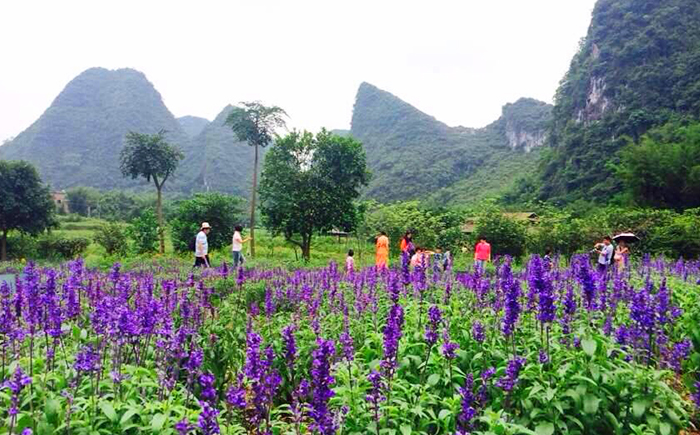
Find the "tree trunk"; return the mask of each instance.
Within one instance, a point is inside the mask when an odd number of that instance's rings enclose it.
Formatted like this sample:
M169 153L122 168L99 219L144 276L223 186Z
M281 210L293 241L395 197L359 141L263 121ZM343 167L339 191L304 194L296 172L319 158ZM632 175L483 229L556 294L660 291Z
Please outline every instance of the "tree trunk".
M254 147L254 166L253 181L251 199L250 227L250 252L251 258L255 258L255 238L254 234L255 226L255 220L256 198L257 186L258 164L258 146L257 143Z
M0 261L7 261L7 231L8 230L4 229L2 235L2 237L0 243Z
M307 235L302 235L302 257L306 263L310 260L310 253L311 235L305 236Z
M157 189L157 202L156 207L158 223L159 228L158 229L158 233L160 244L160 254L164 254L165 250L164 233L164 222L162 210L162 186L156 185Z

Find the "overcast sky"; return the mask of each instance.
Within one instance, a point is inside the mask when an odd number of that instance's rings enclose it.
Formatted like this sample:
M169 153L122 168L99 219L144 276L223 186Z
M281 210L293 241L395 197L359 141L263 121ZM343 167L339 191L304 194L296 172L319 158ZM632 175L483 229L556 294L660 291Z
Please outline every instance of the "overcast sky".
M0 41L2 64L0 71L0 141L18 134L36 120L71 79L89 67L134 68L144 72L175 116L194 115L212 119L227 104L251 99L278 105L289 113L291 126L303 129L349 128L355 93L363 80L388 91L449 125L483 126L498 118L502 105L524 96L551 102L557 86L588 27L595 0L459 0L448 1L372 0L335 1L331 0L166 1L24 0L0 2Z

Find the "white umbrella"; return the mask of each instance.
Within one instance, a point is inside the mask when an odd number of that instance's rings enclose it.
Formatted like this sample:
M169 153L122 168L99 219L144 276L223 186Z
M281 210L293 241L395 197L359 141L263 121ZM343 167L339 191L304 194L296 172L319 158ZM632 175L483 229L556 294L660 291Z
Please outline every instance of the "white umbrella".
M632 243L636 242L640 240L640 238L633 233L629 232L625 232L627 233L621 233L613 237L613 240L616 242L624 241L626 243Z

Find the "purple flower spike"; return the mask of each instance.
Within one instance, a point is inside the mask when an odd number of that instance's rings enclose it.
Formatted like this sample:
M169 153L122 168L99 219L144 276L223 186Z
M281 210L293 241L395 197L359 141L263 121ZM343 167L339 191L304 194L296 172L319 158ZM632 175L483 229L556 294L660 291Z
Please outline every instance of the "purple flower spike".
M335 381L330 373L331 369L331 362L335 353L335 343L331 340L324 340L320 337L317 341L317 347L312 354L312 366L311 370L312 380L311 385L312 389L311 394L311 409L309 413L314 422L313 427L319 434L326 435L335 434L336 430L334 414L328 407L328 402L335 395L331 388Z

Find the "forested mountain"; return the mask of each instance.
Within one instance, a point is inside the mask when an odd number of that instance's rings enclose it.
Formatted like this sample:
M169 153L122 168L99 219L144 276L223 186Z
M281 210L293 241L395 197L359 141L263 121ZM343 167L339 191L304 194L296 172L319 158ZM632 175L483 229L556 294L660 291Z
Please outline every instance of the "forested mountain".
M230 104L222 110L213 121L209 123L193 140L195 152L182 163L181 175L191 181L191 189L198 191L219 191L247 197L250 195L254 155L254 151L252 147L245 143L237 141L231 129L225 125L226 118L233 108ZM264 157L265 148L261 148L261 159Z
M522 99L513 104L504 105L502 118L484 128L450 127L387 92L363 82L359 89L353 111L351 135L363 143L366 151L368 164L373 174L366 196L382 201L388 201L429 197L436 202L472 200L504 190L520 175L528 172L534 167L535 159L530 151L544 142L551 106L533 99Z
M552 128L548 140L553 148L533 183L534 193L541 198L565 202L582 198L605 201L621 191L621 183L612 170L617 162L617 151L629 140L635 141L652 127L683 118L697 119L700 115L700 5L697 0L599 0L594 9L591 25L556 94Z
M209 123L207 119L199 117L193 116L182 116L184 117L177 118L177 120L184 132L191 138L198 136L202 131Z
M68 84L39 119L9 143L0 147L0 159L27 160L37 167L44 181L50 183L55 188L66 188L74 186L90 186L102 189L126 188L141 186L146 181L132 180L122 177L119 168L119 156L127 132L154 133L162 129L167 131L166 139L177 146L188 156L193 155L190 141L176 120L163 103L161 96L141 72L130 69L109 70L101 68L92 68L80 74ZM183 186L187 181L178 176L169 187Z

